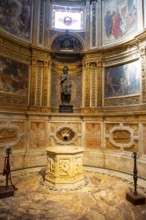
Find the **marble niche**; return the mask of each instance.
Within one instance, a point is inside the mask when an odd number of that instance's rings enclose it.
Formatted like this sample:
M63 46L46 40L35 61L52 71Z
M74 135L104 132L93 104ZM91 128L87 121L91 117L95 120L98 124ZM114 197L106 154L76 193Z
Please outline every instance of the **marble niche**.
M74 146L56 146L54 147L49 147L46 149L47 153L47 166L45 178L45 183L49 186L58 189L64 188L67 189L72 189L80 186L84 184L84 178L82 160L83 162L83 148Z

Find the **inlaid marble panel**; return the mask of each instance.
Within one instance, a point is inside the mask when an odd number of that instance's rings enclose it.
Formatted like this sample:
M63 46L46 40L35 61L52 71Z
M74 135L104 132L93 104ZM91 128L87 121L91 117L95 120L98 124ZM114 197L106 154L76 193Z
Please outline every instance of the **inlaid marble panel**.
M31 149L44 148L46 147L46 124L43 122L31 122L30 127L29 145Z
M86 123L85 128L85 146L88 148L99 148L101 144L101 124L91 123Z

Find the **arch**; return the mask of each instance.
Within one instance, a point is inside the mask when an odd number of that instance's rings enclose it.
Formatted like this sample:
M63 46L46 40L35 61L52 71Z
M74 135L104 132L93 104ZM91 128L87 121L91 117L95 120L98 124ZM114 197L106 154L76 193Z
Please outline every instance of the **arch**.
M85 42L82 37L78 34L72 33L68 32L70 33L66 32L63 32L65 33L57 33L50 38L49 41L49 48L51 49L53 43L57 38L67 34L70 36L72 36L76 38L77 38L77 41L78 39L81 44L84 51L85 47Z

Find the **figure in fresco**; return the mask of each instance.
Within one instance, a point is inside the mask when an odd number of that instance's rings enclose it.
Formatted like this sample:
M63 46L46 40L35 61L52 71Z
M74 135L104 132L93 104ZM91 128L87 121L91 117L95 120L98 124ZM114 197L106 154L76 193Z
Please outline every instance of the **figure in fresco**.
M11 33L23 38L28 39L30 38L31 20L31 15L32 1L28 0L8 0L1 2L2 0L0 2L0 28L2 28Z
M111 38L110 37L112 33L112 16L111 11L108 10L106 13L106 15L104 19L104 22L105 30L107 38Z
M61 76L60 83L60 84L61 100L63 105L65 104L69 104L71 99L71 86L72 88L71 78L68 74L68 72L69 68L66 66L64 66L63 71L63 75Z
M106 94L110 93L115 94L115 90L113 84L112 76L111 76L110 72L107 73L106 86Z
M123 95L127 94L128 85L128 81L124 73L123 73L120 79L120 88L119 93L121 93Z
M123 34L121 27L122 19L119 12L117 11L113 11L112 16L112 33L115 39L116 39L122 36Z
M14 91L17 91L19 89L24 89L25 87L25 82L23 74L22 74L20 69L17 69L17 75L11 74L12 82L12 86L14 89Z

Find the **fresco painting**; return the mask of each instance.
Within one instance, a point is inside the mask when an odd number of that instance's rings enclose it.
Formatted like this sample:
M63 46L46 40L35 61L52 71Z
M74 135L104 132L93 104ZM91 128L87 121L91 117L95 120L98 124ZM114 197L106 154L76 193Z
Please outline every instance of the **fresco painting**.
M12 59L4 58L0 58L0 92L7 93L9 93L21 96L27 96L28 92L28 72L29 70L28 65L14 61L10 60Z
M139 62L138 60L131 63L126 64L118 66L105 68L105 98L110 97L124 96L133 95L139 95L140 93L140 73Z
M10 33L26 40L30 40L31 26L31 16L32 2L34 1L28 0L1 0L0 3L0 28Z
M113 44L130 36L137 32L137 0L105 0L103 4L103 42L105 45L108 44Z

